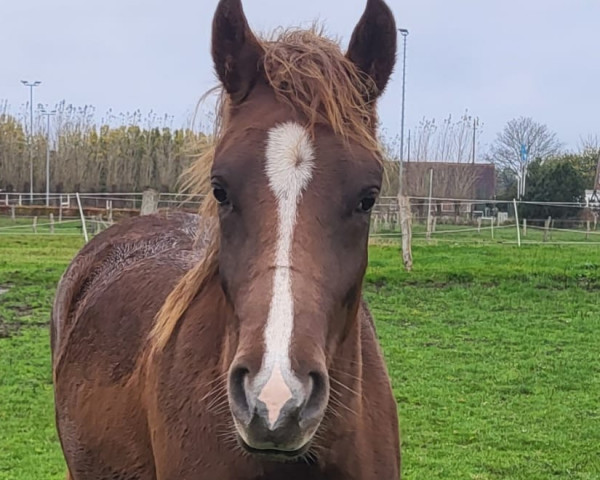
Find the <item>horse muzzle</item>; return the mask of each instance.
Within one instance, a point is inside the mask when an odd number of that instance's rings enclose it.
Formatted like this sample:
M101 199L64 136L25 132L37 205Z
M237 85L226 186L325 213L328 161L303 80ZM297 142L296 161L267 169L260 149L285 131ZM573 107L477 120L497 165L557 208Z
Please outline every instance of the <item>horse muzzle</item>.
M289 371L282 373L277 366L272 369L266 382L263 376L257 375L252 379L250 370L242 365L237 365L231 369L229 381L229 403L242 446L249 452L254 454L290 458L301 456L307 451L325 413L329 396L329 382L327 374L315 370L302 378Z

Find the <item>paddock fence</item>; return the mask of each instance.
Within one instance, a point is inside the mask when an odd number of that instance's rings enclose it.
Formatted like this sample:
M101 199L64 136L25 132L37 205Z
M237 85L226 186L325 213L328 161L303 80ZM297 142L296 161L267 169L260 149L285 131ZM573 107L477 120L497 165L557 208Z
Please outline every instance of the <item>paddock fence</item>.
M490 243L512 245L574 244L600 246L600 205L572 202L540 202L410 197L411 244L433 244L462 243L471 244ZM149 190L144 192L118 193L72 193L52 194L0 193L0 243L2 235L36 235L42 238L47 235L82 236L89 238L123 218L159 210L183 210L195 213L203 200L202 196L162 193ZM397 197L381 197L375 205L371 217L371 241L379 243L399 243L402 237Z

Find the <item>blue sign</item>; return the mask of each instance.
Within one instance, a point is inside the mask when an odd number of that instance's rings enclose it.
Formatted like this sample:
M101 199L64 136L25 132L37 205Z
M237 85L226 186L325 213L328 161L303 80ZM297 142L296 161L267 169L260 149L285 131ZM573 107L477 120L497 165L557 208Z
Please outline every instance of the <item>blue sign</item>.
M525 144L521 144L521 162L523 163L527 163L528 151L528 150Z

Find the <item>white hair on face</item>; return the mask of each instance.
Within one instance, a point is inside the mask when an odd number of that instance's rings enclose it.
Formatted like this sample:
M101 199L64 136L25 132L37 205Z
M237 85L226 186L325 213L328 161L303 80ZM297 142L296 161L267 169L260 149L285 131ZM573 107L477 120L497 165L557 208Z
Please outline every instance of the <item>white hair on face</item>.
M313 175L315 150L307 130L297 123L288 122L272 128L268 134L266 153L266 173L270 188L277 200L278 225L273 286L268 317L264 333L265 352L261 369L256 378L260 389L259 399L264 402L268 410L270 425L274 425L283 406L293 395L293 391L301 387L292 370L289 352L294 320L294 305L290 270L292 244L296 222L298 204Z

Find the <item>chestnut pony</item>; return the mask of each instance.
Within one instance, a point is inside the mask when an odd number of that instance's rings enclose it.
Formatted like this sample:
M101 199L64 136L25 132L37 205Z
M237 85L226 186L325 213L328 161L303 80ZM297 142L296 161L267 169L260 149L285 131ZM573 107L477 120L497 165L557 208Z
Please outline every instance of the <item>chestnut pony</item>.
M400 450L396 405L370 314L362 299L362 283L366 268L370 212L382 183L382 161L376 137L376 102L392 73L396 55L396 26L391 11L382 0L369 0L345 52L315 29L283 31L269 39L259 39L250 29L239 0L220 0L213 20L212 55L223 93L214 145L193 169L191 182L200 186L207 157L212 192L201 214L162 213L124 221L93 238L76 256L60 281L53 308L51 327L57 425L70 479L253 480L339 479L394 480L400 478Z

